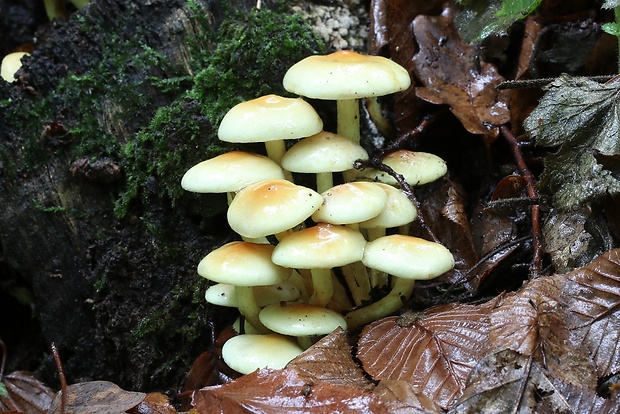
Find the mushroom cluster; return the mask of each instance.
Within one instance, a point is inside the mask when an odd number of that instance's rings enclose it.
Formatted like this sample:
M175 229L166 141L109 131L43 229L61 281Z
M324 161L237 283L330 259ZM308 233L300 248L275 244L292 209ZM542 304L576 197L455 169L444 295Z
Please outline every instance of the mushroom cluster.
M264 142L267 156L241 151L233 151L202 162L187 171L180 184L188 191L204 193L227 193L229 204L227 218L230 226L242 240L225 244L206 255L198 265L198 274L214 282L204 295L207 301L216 305L238 307L241 317L236 324L239 334L224 345L223 358L228 365L244 374L263 367L280 368L320 338L337 328L358 329L369 322L396 312L411 295L415 280L433 279L454 267L453 255L441 244L402 234L407 225L416 219L417 209L390 175L370 169L356 170L353 163L368 159L367 151L359 144L359 98L369 99L403 90L410 86L410 77L405 69L386 58L362 55L351 51L340 51L324 56L311 56L295 64L284 76L285 89L302 97L291 98L269 95L238 104L225 115L218 130L218 137L223 141L239 143ZM433 154L398 150L382 160L410 185L420 185L440 178L448 171L445 162ZM324 131L322 119L304 97L337 100L338 118L336 133ZM373 303L370 292L380 288L390 290L389 294ZM284 140L296 140L288 148Z

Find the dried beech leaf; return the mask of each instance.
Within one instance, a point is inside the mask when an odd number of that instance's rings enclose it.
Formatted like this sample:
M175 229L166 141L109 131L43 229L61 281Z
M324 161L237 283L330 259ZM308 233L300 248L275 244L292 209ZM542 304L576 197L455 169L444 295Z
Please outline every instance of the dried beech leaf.
M509 95L506 91L497 91L496 86L503 80L494 66L486 62L477 63L476 49L461 40L452 23L452 18L447 10L440 17L418 16L413 23L414 36L419 46L419 51L413 58L416 75L425 87L416 87L416 93L420 98L435 104L447 104L463 125L470 133L483 135L490 141L498 136L500 126L510 120L507 104Z
M286 368L296 369L299 373L307 376L312 379L314 383L323 382L327 382L334 385L344 385L362 388L371 388L372 384L366 377L359 365L354 362L351 351L351 346L348 341L346 332L343 329L339 328L322 339L289 363Z
M388 411L393 414L432 414L445 412L435 402L426 396L415 391L409 382L401 380L382 380L374 390L374 393L380 396L380 397L387 407Z
M620 308L620 249L616 249L602 255L587 266L564 275L555 276L566 280L559 295L566 298L567 305L572 317L567 324L570 334L570 341L576 348L587 350L595 365L597 376L606 376L620 371L620 316L617 312Z
M106 414L123 413L141 403L146 397L146 393L125 391L113 383L106 381L94 381L74 384L67 386L66 404L64 414ZM52 403L49 414L61 414L61 407L62 391L57 393Z
M55 393L50 388L34 377L32 373L24 371L16 371L3 377L3 381L8 395L7 397L0 397L0 409L5 410L14 410L30 414L41 413L46 413L51 405Z
M470 371L487 351L489 326L488 314L495 305L496 300L482 305L451 304L430 309L423 314L414 315L410 314L382 319L366 326L361 333L358 345L358 356L366 372L376 380L407 380L413 387L414 391L425 395L444 408L448 408L452 401L461 394Z
M300 373L294 368L278 370L263 369L244 376L228 384L204 388L193 393L193 404L196 411L201 414L268 413L278 414L283 412L314 413L343 412L370 413L385 412L385 408L379 397L366 390L349 386L339 386L324 382L315 383L312 378Z
M161 393L149 393L141 403L126 412L130 414L175 414L178 412L170 402L169 398L165 395Z

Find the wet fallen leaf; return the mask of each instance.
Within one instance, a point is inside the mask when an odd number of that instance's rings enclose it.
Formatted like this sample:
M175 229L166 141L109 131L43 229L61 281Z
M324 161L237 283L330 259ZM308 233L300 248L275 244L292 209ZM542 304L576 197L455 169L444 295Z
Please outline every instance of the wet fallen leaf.
M2 380L6 388L7 396L0 396L0 409L5 410L13 410L29 414L47 413L55 393L49 387L34 377L32 373L24 371L16 371L3 377Z
M263 369L244 376L226 385L209 387L194 392L193 404L196 411L202 414L263 413L274 413L291 412L316 413L339 412L374 413L384 412L383 404L378 397L367 390L349 386L339 386L324 382L315 383L311 377L301 373L295 368L278 370Z
M136 406L127 411L130 414L175 414L178 412L171 403L168 397L161 393L148 393L143 401Z
M435 104L446 104L470 133L483 135L490 142L499 135L499 127L509 121L508 98L506 91L499 91L495 88L503 79L492 64L481 61L476 49L461 40L453 25L453 19L448 9L439 17L417 16L413 23L413 31L420 50L413 58L415 73L425 87L416 87L416 93L420 98Z
M420 314L405 313L401 316L382 319L365 327L360 336L357 356L361 361L366 372L376 380L404 380L410 383L414 391L427 397L443 408L448 408L454 399L460 395L470 372L487 350L489 326L488 316L497 301L493 300L483 305L473 305L451 304L430 309Z
M601 154L612 155L620 153L619 125L620 121L618 104L620 97L620 83L614 82L602 84L583 78L578 78L562 75L549 85L545 94L537 107L524 121L524 128L538 146L558 148L557 151L545 157L545 168L541 177L541 188L550 194L556 207L566 210L583 203L604 199L607 195L620 193L620 181L608 170L598 163L590 149L596 150Z
M327 382L334 385L343 385L366 389L372 388L372 384L366 377L363 371L358 364L354 362L351 351L351 346L348 341L346 332L339 328L329 335L322 339L310 348L290 362L286 367L296 369L300 373L312 378L313 382Z
M123 413L141 403L146 397L146 393L125 391L113 383L106 381L94 381L74 384L67 386L66 403L64 414L108 414ZM48 414L60 414L61 410L62 390L56 394L49 410Z
M379 382L374 391L384 402L387 407L389 413L396 414L432 414L445 412L432 399L414 390L412 386L409 382L402 380L384 380Z

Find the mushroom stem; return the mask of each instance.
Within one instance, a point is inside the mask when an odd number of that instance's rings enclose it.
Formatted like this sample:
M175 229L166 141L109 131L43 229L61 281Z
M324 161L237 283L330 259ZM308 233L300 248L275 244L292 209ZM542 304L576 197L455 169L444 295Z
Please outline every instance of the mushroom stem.
M313 287L313 293L309 300L310 305L311 304L325 307L330 300L333 294L333 284L331 276L331 269L325 269L313 268L311 272Z
M235 290L237 298L238 306L240 312L248 323L254 327L260 334L272 333L260 321L258 316L260 309L257 304L254 296L253 287L251 286L236 286Z
M330 172L321 172L316 174L316 178L317 192L321 194L326 191L333 187L333 174Z
M281 161L286 151L286 146L283 140L275 140L273 141L267 141L264 143L267 154L268 157L279 165L281 165ZM284 170L285 179L291 182L294 182L293 177L291 172Z
M369 275L370 283L371 287L383 286L387 284L387 273L371 268L369 271ZM386 229L381 227L372 228L366 229L369 242L386 235Z
M369 299L371 289L369 275L367 269L361 261L349 264L342 267L342 271L356 306L358 306L365 300Z
M349 139L355 143L359 144L360 140L360 122L359 103L357 99L343 99L337 101L337 133Z
M345 317L348 327L352 329L357 329L368 323L389 315L395 312L403 306L403 298L408 299L411 295L416 281L412 279L396 278L396 282L390 293L378 301L364 307L349 312Z

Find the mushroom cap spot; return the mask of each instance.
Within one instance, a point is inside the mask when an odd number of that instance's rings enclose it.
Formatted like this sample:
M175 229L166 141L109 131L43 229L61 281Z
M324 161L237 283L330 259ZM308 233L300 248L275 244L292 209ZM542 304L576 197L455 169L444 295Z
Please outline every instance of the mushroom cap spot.
M443 245L415 237L396 234L377 238L373 241L367 243L362 261L366 266L402 278L420 280L432 279L452 269L455 263L453 255Z
M317 225L297 232L291 233L284 237L276 247L272 255L272 261L281 266L300 269L309 269L318 268L327 269L353 263L361 260L366 242L361 233L346 227L332 225L324 223L318 223Z
M383 158L382 162L390 167L397 173L401 174L407 183L414 186L428 183L436 180L444 175L447 171L447 166L444 160L434 154L422 152L416 152L405 150L399 150L389 154ZM358 176L358 179L366 179L381 182L392 185L397 185L396 180L387 173L373 169L363 169Z
M347 323L343 316L334 311L320 306L312 305L305 303L277 303L264 307L259 314L260 321L269 329L273 331L284 335L297 336L326 335L330 333L339 327L345 330L347 329Z
M411 78L407 70L398 64L386 58L379 56L362 55L352 51L342 50L326 55L318 55L310 56L294 64L286 73L283 80L284 87L287 91L311 98L331 100L354 99L366 97L382 96L407 89L411 84Z
M322 222L334 224L344 224L359 223L379 215L385 208L387 204L387 195L385 191L375 183L369 182L351 182L338 185L333 187L321 194L324 200L320 208L312 215L312 219L316 222Z
M279 233L297 226L309 217L319 208L323 201L322 197L314 190L283 180L267 180L250 185L239 191L229 206L227 214L229 224L234 231L245 237L256 238Z
M240 103L229 110L221 121L218 131L218 136L221 141L242 143L247 142L261 142L290 139L295 139L310 136L321 131L323 127L323 122L312 106L300 98L285 98L273 94Z
M181 185L184 190L201 193L211 193L236 192L249 185L267 179L284 179L284 173L281 167L271 159L262 155L240 151L231 151L199 163L190 168L184 175L181 181Z
M417 209L411 201L401 190L389 185L381 183L375 183L379 186L387 193L387 199L386 208L377 216L358 224L360 228L391 228L405 225L415 220L417 216Z
M261 286L278 284L288 279L292 273L290 269L275 264L270 260L273 253L274 245L234 241L226 244L212 251L200 261L197 271L199 275L215 282L228 284L236 286Z
M301 295L300 290L292 283L286 281L274 285L262 286L254 286L253 290L256 302L259 307L263 307L275 303L291 301L297 300ZM205 298L207 302L216 305L230 307L238 307L237 297L236 295L235 286L223 283L218 283L208 288L205 293Z
M0 67L0 77L7 82L13 82L15 79L14 74L22 67L21 58L25 55L30 55L26 52L14 52L6 55L2 60Z
M278 334L267 334L263 335L253 334L243 334L231 338L225 342L222 348L222 356L225 362L229 367L242 374L248 374L262 368L282 369L293 359L303 352L303 350L294 339Z
M322 132L306 138L294 144L284 155L281 161L283 168L291 172L304 173L337 172L353 169L353 162L359 159L365 160L369 158L365 149L361 145L357 144L346 138L323 130Z

